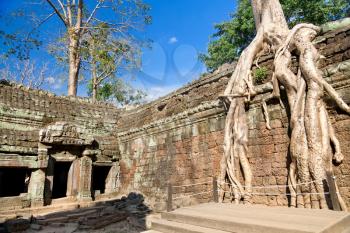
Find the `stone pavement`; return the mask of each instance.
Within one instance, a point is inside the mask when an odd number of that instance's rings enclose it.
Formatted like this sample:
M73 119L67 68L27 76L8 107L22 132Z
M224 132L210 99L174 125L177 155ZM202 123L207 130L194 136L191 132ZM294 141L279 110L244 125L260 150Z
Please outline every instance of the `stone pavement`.
M216 233L226 233L230 232L245 233L320 233L346 233L350 232L350 214L347 212L339 212L328 210L317 210L281 207L269 207L257 205L252 206L221 203L208 203L195 206L181 208L171 212L162 213L161 219L152 219L151 230L143 232L146 233Z

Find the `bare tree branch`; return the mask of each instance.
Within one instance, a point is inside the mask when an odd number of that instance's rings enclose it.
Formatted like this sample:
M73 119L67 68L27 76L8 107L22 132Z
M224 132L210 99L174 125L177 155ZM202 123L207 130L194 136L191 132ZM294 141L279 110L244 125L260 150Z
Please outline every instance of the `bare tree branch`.
M101 7L100 6L102 2L103 1L98 1L98 2L94 8L90 15L85 23L85 25L88 25L91 20L95 14L97 9Z
M60 0L57 0L59 3L62 9L63 13L65 17L66 18L67 18L67 14L65 8L63 4Z
M68 26L65 18L64 17L52 2L51 0L46 0L53 9L58 16L64 24L66 26Z
M47 67L47 63L45 63L41 69L40 72L39 76L38 81L34 84L36 88L41 87L44 82L46 77Z
M27 35L26 40L29 40L30 35L44 23L48 20L54 15L56 14L55 10L54 12L50 14L36 25Z
M99 77L97 81L97 85L104 81L105 79L111 76L114 72L115 71L111 71L107 73L102 77Z
M16 83L32 88L40 88L44 83L47 79L48 75L48 64L46 63L42 65L36 65L35 61L29 60L24 61L15 63L8 64L4 64L5 68L0 69L0 75L1 77L10 81Z
M114 63L116 64L114 69L112 69L107 72L107 70L105 70L100 74L97 76L97 85L101 83L110 76L114 73L115 73L118 67L120 67L120 65L124 58L125 57L121 56L119 57L115 59L114 58Z
M71 4L70 0L67 0L67 11L68 21L68 25L71 26L72 24L72 15L71 8Z
M78 5L77 14L76 29L80 30L81 28L82 21L83 11L83 0L79 0Z

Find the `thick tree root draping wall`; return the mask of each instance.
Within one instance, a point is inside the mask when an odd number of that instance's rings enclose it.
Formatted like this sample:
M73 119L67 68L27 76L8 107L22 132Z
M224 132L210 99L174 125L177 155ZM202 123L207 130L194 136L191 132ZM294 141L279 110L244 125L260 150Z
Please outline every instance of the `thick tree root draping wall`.
M145 194L157 208L164 209L167 195L167 184L170 180L173 186L196 184L206 182L209 184L173 188L175 205L186 205L211 199L212 179L220 174L220 159L223 153L223 130L225 122L225 112L222 104L216 99L223 91L232 72L232 67L200 79L185 87L165 97L151 103L123 113L119 122L118 133L121 157L121 179L124 190L139 190ZM288 205L289 191L287 187L288 166L290 162L288 153L290 134L289 130L288 109L283 109L278 101L267 102L268 112L270 120L271 130L267 130L261 102L271 91L272 87L269 83L258 86L259 91L266 90L266 93L256 96L249 104L248 120L249 130L248 159L252 169L253 177L252 186L261 188L253 188L252 203L275 205ZM350 27L326 33L316 39L318 48L325 59L319 64L327 79L348 104L350 100ZM335 107L331 101L327 101L331 120L334 124L336 134L340 141L345 158L342 164L335 168L335 172L340 191L348 205L350 204L350 133L350 118ZM273 62L271 56L266 55L259 58L259 67L271 68ZM292 66L292 70L297 71L295 61ZM268 71L268 80L271 75ZM286 102L286 97L281 98Z
M13 197L0 197L0 205L15 208L30 207L36 199L43 196L43 181L45 176L51 179L46 157L54 157L72 162L70 146L81 148L78 144L82 142L84 149L77 149L79 154L72 164L72 170L80 164L87 169L80 171L90 174L94 165L112 165L106 184L106 191L116 195L134 191L143 193L150 204L159 211L166 207L167 185L170 181L173 186L174 205L179 206L212 200L212 179L220 174L220 161L223 154L223 134L226 112L218 97L222 94L235 67L226 66L160 99L133 109L118 109L110 105L96 104L77 99L62 97L56 97L46 93L0 83L0 167L27 168L31 171L30 191ZM272 130L267 129L260 101L273 89L268 82L272 73L268 72L266 84L258 85L259 95L255 96L249 104L248 119L249 132L248 157L253 173L252 185L266 188L253 189L252 203L273 205L287 205L289 191L286 187L289 162L288 148L290 135L289 128L288 109L283 109L278 101L267 102L268 113ZM350 27L327 32L316 39L318 48L325 58L320 64L327 80L333 86L346 102L350 104ZM333 103L325 97L332 121L345 158L342 164L335 168L339 190L350 207L350 117L342 113ZM67 144L61 147L51 143L50 132L63 124L58 122L67 122L66 130L56 139ZM259 65L271 71L272 56L267 55L259 58ZM68 133L73 124L80 129L81 134L66 141L64 133ZM78 181L88 185L91 175ZM88 195L91 190L80 190L80 196ZM89 144L89 137L94 138L95 143ZM53 148L39 147L46 143ZM292 69L295 73L297 68L293 62ZM43 128L47 134L39 135ZM225 184L219 184L225 189ZM265 187L279 185L280 187Z

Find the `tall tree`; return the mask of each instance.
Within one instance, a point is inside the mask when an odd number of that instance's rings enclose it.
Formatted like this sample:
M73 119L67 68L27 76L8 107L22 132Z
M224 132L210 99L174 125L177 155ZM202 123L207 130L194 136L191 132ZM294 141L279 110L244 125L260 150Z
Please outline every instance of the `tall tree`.
M1 55L6 58L11 55L16 55L16 57L22 60L29 59L31 49L36 48L42 45L43 34L42 30L47 29L48 31L55 32L55 36L59 36L60 46L54 49L59 60L67 62L68 72L68 95L76 95L78 82L79 73L81 66L81 44L84 38L89 34L99 30L101 25L107 25L110 35L120 40L131 41L136 41L137 39L134 35L146 25L151 22L151 18L148 14L150 7L141 0L95 0L86 2L82 0L40 0L45 4L41 4L40 10L37 4L30 4L24 9L19 9L15 15L11 13L12 18L17 22L21 21L28 22L29 19L32 23L32 30L26 31L28 25L15 32L8 26L7 31L0 30L0 39L3 44ZM50 19L54 19L55 15L64 28L63 36L60 27L51 28L45 25ZM42 17L44 11L50 11L46 16ZM25 16L25 20L23 20L20 16ZM49 46L51 50L55 46Z
M201 54L200 58L207 66L208 70L212 71L216 69L220 66L226 63L231 63L235 60L254 37L256 32L255 28L252 8L249 0L239 0L237 9L235 13L231 15L231 20L215 25L216 33L212 35L212 40L209 42L207 54ZM346 16L350 9L348 0L334 0L330 1L326 0L281 0L281 4L285 15L288 26L291 27L301 22L307 22L319 25L329 21L338 19Z
M248 130L245 108L246 104L257 92L252 82L251 71L253 62L261 52L268 51L272 52L274 56L273 74L272 79L273 91L268 98L280 98L279 85L283 85L287 96L290 112L290 128L291 132L290 145L291 162L289 168L288 183L291 194L291 206L309 208L332 208L327 199L326 191L329 188L326 181L326 172L333 172L332 159L337 163L341 163L343 159L340 144L336 136L331 122L328 116L325 103L323 99L324 90L343 112L350 114L350 108L339 96L332 86L323 79L322 74L317 65L321 57L312 41L321 30L321 28L309 23L297 24L290 30L279 0L252 0L251 4L255 22L256 34L253 40L241 53L234 71L221 98L228 110L226 118L224 133L224 154L221 161L221 173L220 178L223 182L227 178L231 185L235 201L239 202L242 198L245 202L251 202L253 176L247 156ZM289 65L292 59L292 54L296 55L299 68L298 73L293 73ZM240 168L236 166L238 161L243 171L244 187L237 176ZM337 193L341 210L346 210L347 207L338 190ZM302 198L296 198L297 190L301 192ZM266 103L263 99L262 106L266 110ZM266 128L270 128L267 119ZM221 191L221 197L225 194Z
M77 86L79 71L81 63L81 41L85 34L93 32L99 29L99 25L108 25L110 31L114 33L118 33L125 37L129 37L130 30L136 29L141 25L145 23L149 23L151 19L148 14L149 6L143 3L142 0L127 0L123 1L105 0L96 0L94 7L89 10L89 4L85 4L83 0L57 0L55 4L52 0L46 0L57 16L61 21L66 29L66 33L68 46L68 65L69 69L68 84L68 95L72 95L75 96L77 92ZM113 15L105 15L108 13Z
M114 95L106 90L112 90L116 91L123 87L129 89L128 85L121 85L123 73L130 73L139 68L141 64L141 55L140 42L136 41L131 38L127 39L113 36L108 25L104 24L99 24L97 30L90 32L83 38L81 46L82 48L82 55L83 67L89 71L91 75L88 88L91 90L91 95L93 100L101 99L105 100Z
M58 0L59 6L61 7L61 11L51 0L47 0L48 3L53 9L66 28L69 42L68 47L69 68L68 83L68 95L76 96L77 90L77 85L81 59L80 58L80 50L79 52L80 44L80 40L83 29L82 27L83 23L83 0L78 0L78 4L75 4L75 1L71 2L70 0L67 0L65 7L62 2ZM85 25L89 25L89 19L85 21ZM93 17L93 14L90 16Z

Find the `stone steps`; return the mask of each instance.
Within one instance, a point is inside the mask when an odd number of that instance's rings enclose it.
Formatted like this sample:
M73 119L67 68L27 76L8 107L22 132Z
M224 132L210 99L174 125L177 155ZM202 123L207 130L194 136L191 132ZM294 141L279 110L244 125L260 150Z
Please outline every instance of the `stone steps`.
M161 219L157 220L152 221L152 228L156 229L158 231L168 233L228 233L230 232L200 226L196 225L188 224L181 222L170 221Z
M278 207L253 206L229 204L209 203L198 205L197 206L181 208L171 212L162 213L162 219L158 220L153 220L151 230L146 232L158 231L165 233L177 232L182 233L217 232L227 232L248 233L253 232L260 233L312 233L316 232L329 233L344 233L350 230L350 214L346 212L339 212L327 210L315 210Z

